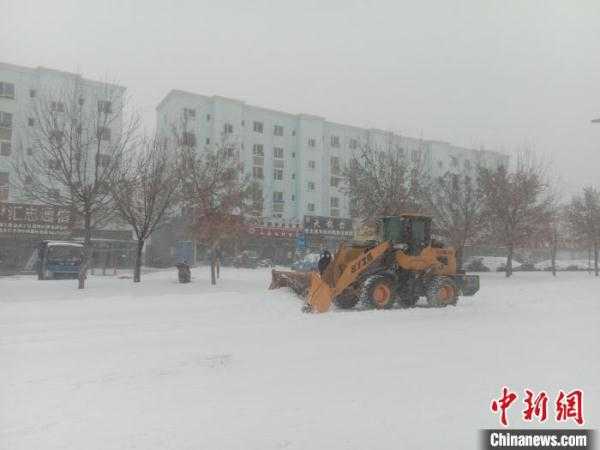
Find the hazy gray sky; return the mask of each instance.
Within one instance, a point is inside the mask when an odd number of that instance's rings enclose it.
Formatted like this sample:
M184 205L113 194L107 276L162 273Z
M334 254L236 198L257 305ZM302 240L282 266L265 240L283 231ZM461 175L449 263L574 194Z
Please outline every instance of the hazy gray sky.
M459 145L511 151L527 146L550 157L559 169L569 191L589 183L600 185L600 124L590 125L591 118L600 117L600 0L528 1L447 1L206 1L50 1L0 0L0 61L81 72L89 78L114 78L127 87L150 129L154 126L154 107L170 89L181 89L209 95L217 94L241 99L253 104L289 111L320 115L337 122L388 129L411 136L450 141Z

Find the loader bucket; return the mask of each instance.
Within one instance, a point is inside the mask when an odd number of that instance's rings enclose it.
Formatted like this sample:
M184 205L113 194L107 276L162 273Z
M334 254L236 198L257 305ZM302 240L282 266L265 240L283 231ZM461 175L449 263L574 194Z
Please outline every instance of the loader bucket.
M306 298L308 294L310 281L309 277L309 273L290 271L284 271L272 270L272 280L269 289L275 289L283 287L290 287L295 293L301 297Z
M327 312L331 306L333 293L331 287L326 282L322 280L320 275L314 271L309 274L310 281L307 305L309 305L309 311L318 313Z
M284 271L272 270L272 280L269 289L275 289L283 287L288 287L301 297L307 299L305 310L309 312L325 312L329 309L332 302L332 291L328 284L323 281L317 272L306 272Z

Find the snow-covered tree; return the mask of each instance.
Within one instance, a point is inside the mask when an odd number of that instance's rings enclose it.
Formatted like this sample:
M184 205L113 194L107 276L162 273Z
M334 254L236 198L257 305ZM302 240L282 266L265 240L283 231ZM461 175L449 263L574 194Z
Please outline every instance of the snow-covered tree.
M543 165L537 162L534 155L528 152L517 154L514 158L514 166L512 170L502 165L494 169L483 167L479 169L479 181L483 202L483 213L486 220L486 226L488 233L488 239L507 248L506 276L510 277L512 273L512 262L515 249L527 244L539 234L543 232L545 225L551 220L554 208L554 196Z
M477 180L467 173L458 174L447 172L442 176L434 178L424 187L422 196L425 205L432 215L434 232L447 240L456 251L458 267L462 267L464 249L466 245L476 243L482 234L484 222L483 209L483 199L482 192L478 186Z
M344 171L346 188L350 201L350 211L352 216L361 219L366 222L378 217L419 211L421 207L420 193L424 179L423 175L422 152L414 150L411 155L406 155L402 149L392 145L380 147L373 145L363 145L349 162Z
M109 223L115 216L110 188L118 179L123 158L134 144L139 122L137 116L127 114L125 101L120 87L106 82L90 96L90 92L76 82L32 99L30 126L25 127L27 134L24 138L28 143L28 151L21 151L14 166L18 186L24 200L69 209L76 222L81 222L84 235L84 247L79 276L78 288L83 290L92 250L91 246L92 231Z
M192 224L191 229L197 239L209 245L211 256L211 284L216 284L217 257L221 244L226 240L238 239L243 230L245 217L250 214L255 215L255 198L259 189L257 184L243 173L237 146L234 142L229 142L225 135L220 142L200 150L194 145L189 145L194 142L179 138L178 152L179 164L179 175L182 185L182 198Z
M143 249L146 241L158 227L162 225L176 205L175 201L178 193L179 180L174 157L167 147L156 138L143 140L136 152L126 156L122 165L120 176L111 187L111 191L117 211L123 220L132 227L137 239L136 255L133 281L138 283L141 279L141 266Z
M569 205L567 216L574 239L584 243L593 249L594 257L594 267L595 275L599 277L599 260L600 238L600 192L592 186L584 187L582 194L573 197Z

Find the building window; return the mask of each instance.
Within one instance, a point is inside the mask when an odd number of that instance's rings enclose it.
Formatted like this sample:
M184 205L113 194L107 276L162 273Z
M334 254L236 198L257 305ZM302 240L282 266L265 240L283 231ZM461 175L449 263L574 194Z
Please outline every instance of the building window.
M458 160L458 158L454 156L451 156L451 166L453 167L457 167L459 163Z
M339 185L341 181L341 178L337 177L331 177L330 179L330 183L331 187L333 187L337 188Z
M341 170L340 167L340 162L339 157L331 157L330 159L330 163L331 173L334 174L339 174Z
M274 128L274 135L277 136L283 136L284 132L284 130L283 126L277 125L275 125Z
M308 168L312 170L316 169L316 162L313 160L309 160L308 163Z
M357 149L358 147L358 141L355 139L350 139L349 144L349 148L352 149Z
M339 209L331 209L330 212L331 217L339 217L340 215Z
M274 180L278 180L279 181L283 180L283 169L274 169Z
M183 111L184 119L188 119L195 118L196 116L196 110L192 108L184 108Z
M400 147L399 149L398 147L398 152L401 157L403 157L405 153L405 152L404 148Z
M284 201L283 196L283 192L274 191L273 194L273 202L276 203L280 203Z
M33 118L28 118L28 126L33 127L35 122Z
M241 122L241 126L244 127L245 126L245 122L243 119Z
M64 133L60 130L55 129L50 131L49 135L49 139L52 145L57 146L61 146L63 142L64 137Z
M411 153L411 157L413 162L417 162L420 160L421 152L417 150L413 150Z
M35 98L37 93L35 89L31 89L30 88L29 93L30 98Z
M98 112L101 113L108 114L112 113L112 105L111 101L103 100L99 100L98 103Z
M263 167L255 167L257 166L253 167L253 172L252 174L253 178L259 179L263 179Z
M254 121L253 124L253 128L254 132L261 133L262 135L263 131L263 123L261 122Z
M295 173L292 173L291 178L294 179L295 179Z
M470 170L471 168L471 161L467 159L464 160L464 165L465 169Z
M274 155L273 153L274 158L277 158L282 159L284 156L283 148L279 147L275 147L274 150Z
M15 97L15 85L12 83L4 82L0 82L0 97L2 97L14 99Z
M331 147L334 147L339 148L340 146L340 141L339 136L334 136L332 135L330 139Z
M224 126L224 130L223 130L225 134L232 134L233 132L233 125L229 123L225 123Z
M0 155L5 156L10 156L12 152L11 144L12 143L7 141L3 141L1 142L0 143Z
M339 208L339 198L337 197L331 197L330 200L330 207L333 208Z
M27 147L26 152L28 156L34 155L33 154L33 148L31 147Z
M190 132L183 132L182 135L181 140L181 144L182 146L195 147L196 145L196 137L194 133Z
M79 106L83 106L85 102L85 99L82 97L81 96L78 100L78 102Z
M110 141L111 139L111 132L110 128L106 127L99 127L98 130L98 136L99 140L106 141Z
M208 145L210 145L210 138L206 138L205 140L205 144Z
M307 190L310 191L314 191L315 189L315 183L311 181L310 180L307 184Z
M313 138L309 138L308 141L308 146L314 148L316 145L316 140Z
M0 172L0 201L7 202L9 197L9 173L7 172Z
M291 154L292 158L295 158L295 152L292 152L292 156Z
M254 144L253 147L253 155L256 156L264 156L264 149L262 144Z
M206 120L208 123L211 119L211 116L212 115L208 114L206 116Z
M48 165L49 169L53 170L57 170L60 168L60 164L58 160L56 159L49 159L48 161Z
M313 203L308 203L307 206L307 211L310 212L314 212L315 210L315 204Z
M63 102L55 101L51 101L50 104L50 110L53 112L58 112L62 113L65 112L65 106Z
M11 128L12 126L12 114L10 113L0 111L0 127Z
M101 167L105 168L109 166L111 159L110 155L100 154L98 154L98 165Z

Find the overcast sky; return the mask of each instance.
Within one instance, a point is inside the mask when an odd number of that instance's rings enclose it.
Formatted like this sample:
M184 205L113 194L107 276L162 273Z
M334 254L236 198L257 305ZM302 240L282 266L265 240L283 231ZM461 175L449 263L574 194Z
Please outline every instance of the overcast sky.
M406 135L447 141L464 146L510 151L527 146L549 157L559 169L566 188L572 191L588 183L600 185L600 124L590 124L591 118L600 117L600 0L528 1L447 0L431 1L223 1L126 1L0 0L0 61L30 66L43 66L81 73L88 78L115 79L127 87L149 130L155 126L154 106L173 88L209 95L217 94L242 99L249 103L291 112L316 114L336 122L387 129Z

